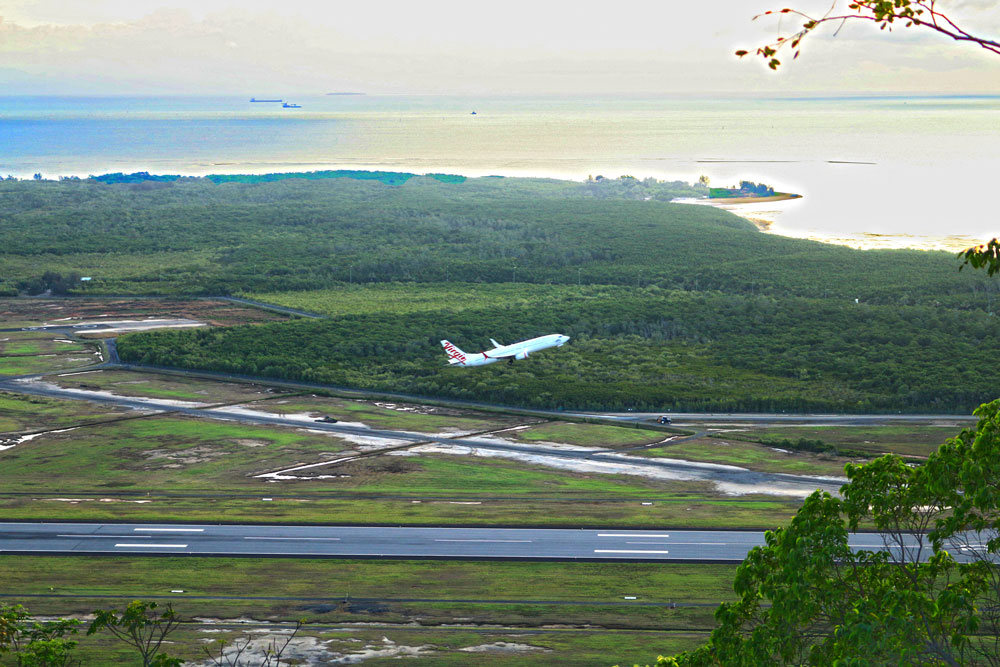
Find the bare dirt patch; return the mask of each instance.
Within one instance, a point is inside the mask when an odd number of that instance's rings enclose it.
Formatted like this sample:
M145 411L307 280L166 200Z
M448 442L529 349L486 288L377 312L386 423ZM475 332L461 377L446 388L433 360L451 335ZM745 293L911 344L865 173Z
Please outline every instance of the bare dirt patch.
M551 652L551 649L526 644L510 642L497 642L493 643L467 647L459 649L459 651L473 653L488 653L511 654L538 652Z

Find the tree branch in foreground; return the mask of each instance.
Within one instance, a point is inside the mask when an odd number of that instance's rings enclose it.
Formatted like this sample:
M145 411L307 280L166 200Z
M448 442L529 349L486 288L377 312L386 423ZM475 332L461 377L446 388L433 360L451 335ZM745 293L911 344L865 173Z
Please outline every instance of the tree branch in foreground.
M758 48L755 53L765 59L770 68L776 70L782 63L776 56L780 49L787 47L794 51L793 59L799 57L801 41L824 23L838 23L837 33L847 21L855 20L870 21L878 24L881 30L891 30L899 22L908 27L919 27L928 29L961 42L969 42L1000 55L1000 42L971 34L957 25L954 21L936 8L937 0L850 0L847 13L837 13L838 0L834 1L827 13L820 17L814 17L792 8L768 11L754 17L754 21L762 16L787 14L804 19L803 27L793 34L778 37L775 41ZM749 54L747 50L738 50L735 55L742 57Z

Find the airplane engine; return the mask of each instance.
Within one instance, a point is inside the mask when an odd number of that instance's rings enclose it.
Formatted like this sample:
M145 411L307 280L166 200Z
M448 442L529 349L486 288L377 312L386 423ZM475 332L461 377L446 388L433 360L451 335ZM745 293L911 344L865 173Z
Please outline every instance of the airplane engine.
M514 358L517 360L522 360L526 359L530 356L529 355L528 351L524 351L517 353Z

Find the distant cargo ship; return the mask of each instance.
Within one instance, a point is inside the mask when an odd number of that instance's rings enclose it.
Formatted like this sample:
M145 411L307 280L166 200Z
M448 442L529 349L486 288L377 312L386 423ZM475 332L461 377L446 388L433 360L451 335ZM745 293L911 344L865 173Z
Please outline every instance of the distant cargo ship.
M283 108L301 108L301 105L296 104L292 103L283 103Z
M251 98L249 101L252 103L279 103L284 100L278 99L261 99Z

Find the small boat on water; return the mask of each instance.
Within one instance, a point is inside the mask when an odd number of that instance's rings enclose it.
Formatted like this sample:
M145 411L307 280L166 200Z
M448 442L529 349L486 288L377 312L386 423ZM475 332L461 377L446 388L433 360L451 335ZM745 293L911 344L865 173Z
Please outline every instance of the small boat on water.
M302 108L301 105L296 104L292 103L286 103L288 102L282 104L283 108Z
M252 103L279 103L284 101L280 99L261 99L251 98L249 101Z

